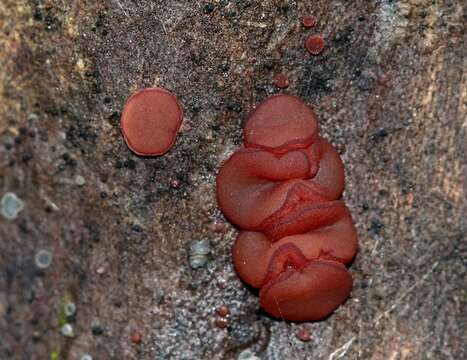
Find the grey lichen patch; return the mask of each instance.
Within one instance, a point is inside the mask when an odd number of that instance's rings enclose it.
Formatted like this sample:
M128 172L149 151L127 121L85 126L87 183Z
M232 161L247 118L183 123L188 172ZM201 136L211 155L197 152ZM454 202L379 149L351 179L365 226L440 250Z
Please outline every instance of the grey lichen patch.
M6 192L3 196L0 202L0 212L4 218L9 220L13 220L17 218L18 214L24 209L24 203L15 193L11 192Z
M86 183L86 181L84 177L80 175L77 175L74 180L74 181L77 186L84 186Z
M190 265L193 269L195 269L202 267L207 263L211 249L209 240L204 239L202 240L192 242L190 249L190 255L189 259Z
M35 264L38 269L46 269L51 265L53 258L53 256L51 252L47 250L43 249L40 249L35 255L34 260Z
M70 338L74 337L75 336L73 327L71 326L73 325L66 323L68 324L64 324L60 329L60 333L64 336Z
M66 303L65 303L63 308L65 316L68 318L73 318L76 314L77 308L74 302L68 302Z
M237 360L260 360L260 358L254 353L251 350L247 349L245 350L244 350L238 355Z

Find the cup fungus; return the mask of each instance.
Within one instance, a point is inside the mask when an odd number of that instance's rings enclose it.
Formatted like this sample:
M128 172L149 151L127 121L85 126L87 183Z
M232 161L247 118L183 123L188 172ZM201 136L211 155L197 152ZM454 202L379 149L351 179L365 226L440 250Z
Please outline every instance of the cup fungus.
M244 138L245 148L237 150L221 167L217 176L217 197L220 208L228 219L241 229L233 248L233 263L240 278L248 284L259 289L261 306L271 315L290 321L308 321L321 319L329 315L349 296L352 286L352 279L345 265L352 261L357 251L357 235L350 213L341 198L344 187L344 167L336 150L324 139L319 136L318 122L311 108L294 96L280 94L264 99L249 116L244 127Z
M310 36L306 39L305 46L309 53L313 55L317 55L321 53L325 46L325 42L324 38L320 35L314 35Z
M175 141L176 135L183 119L183 111L176 97L167 90L159 88L147 88L138 91L131 96L127 101L124 108L121 119L121 129L126 143L131 150L135 153L142 156L152 156L161 155L167 152L173 145Z
M317 22L317 20L315 16L307 14L302 17L302 25L306 28L310 28L315 26Z
M280 73L276 75L275 80L275 84L277 88L283 89L287 88L289 86L289 82L288 78L285 74L281 73Z

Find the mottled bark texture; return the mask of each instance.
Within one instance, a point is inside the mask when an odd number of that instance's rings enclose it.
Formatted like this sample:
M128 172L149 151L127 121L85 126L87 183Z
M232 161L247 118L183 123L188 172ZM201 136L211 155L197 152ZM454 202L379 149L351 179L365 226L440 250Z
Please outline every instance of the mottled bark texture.
M465 195L464 191L466 95L464 9L461 1L439 0L375 1L191 0L171 1L115 0L1 0L0 5L0 193L15 192L26 204L15 220L0 219L0 358L5 359L78 359L87 352L97 359L231 359L247 348L263 359L467 359L465 319ZM282 71L291 81L287 92L301 97L314 108L321 124L321 134L337 147L345 163L347 184L344 197L355 219L359 235L359 253L351 269L355 282L351 298L325 321L297 326L270 318L259 310L258 297L237 278L232 268L230 252L236 232L222 216L215 201L215 173L222 161L242 143L242 121L256 102L277 91L273 78ZM180 96L186 116L174 148L161 158L139 158L129 151L120 135L119 120L124 101L134 90L149 86L161 86ZM207 264L197 269L190 268L190 244L205 238L212 245ZM60 305L71 300L77 305L73 339L61 336L58 324L65 322ZM319 56L311 56L303 46L307 35L323 34L327 46ZM42 248L54 252L50 268L39 271L34 264L34 254ZM215 326L215 309L223 303L230 307L230 323L224 330ZM316 28L304 29L300 20L306 12L318 17ZM294 334L304 325L312 334L311 342L300 342ZM134 329L143 334L140 346L130 342Z

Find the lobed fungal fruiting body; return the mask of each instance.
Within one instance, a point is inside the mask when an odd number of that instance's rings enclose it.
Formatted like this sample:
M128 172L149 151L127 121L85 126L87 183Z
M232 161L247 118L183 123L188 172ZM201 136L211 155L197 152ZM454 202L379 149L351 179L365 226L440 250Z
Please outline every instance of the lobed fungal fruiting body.
M241 229L233 248L233 260L236 271L243 281L260 290L260 303L269 314L286 320L297 321L319 320L329 315L349 296L352 286L352 279L345 265L352 261L357 251L357 235L350 213L341 198L344 187L344 167L336 150L324 139L319 136L317 120L312 110L297 97L282 94L272 96L261 102L249 116L244 127L244 138L245 148L238 150L221 166L217 178L217 196L219 205L224 214L230 221Z

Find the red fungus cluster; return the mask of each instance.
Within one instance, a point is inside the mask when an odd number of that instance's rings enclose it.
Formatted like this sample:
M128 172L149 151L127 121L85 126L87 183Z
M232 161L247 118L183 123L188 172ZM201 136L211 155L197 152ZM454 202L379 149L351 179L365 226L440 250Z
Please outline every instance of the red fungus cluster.
M217 195L220 208L230 221L242 229L233 248L233 260L235 268L242 280L260 290L260 301L263 308L272 316L293 321L309 321L324 318L346 300L352 288L352 279L345 265L351 262L357 252L357 234L348 209L340 198L344 188L344 168L337 151L325 140L319 136L317 120L312 110L297 97L281 94L272 96L263 101L249 116L244 127L244 138L245 148L238 150L222 165L217 177Z
M127 101L124 108L121 119L121 128L125 141L130 149L138 155L147 156L161 155L168 151L173 145L175 141L176 135L183 119L183 111L176 97L167 90L159 88L148 88L137 91Z

